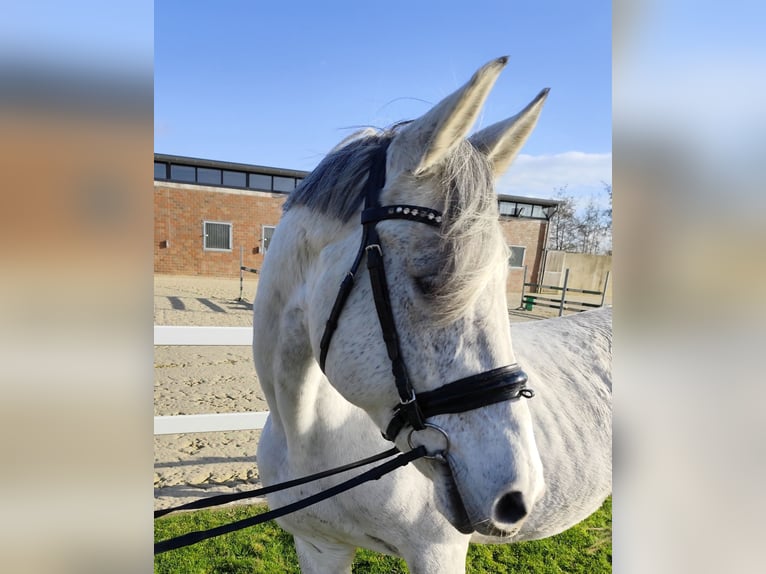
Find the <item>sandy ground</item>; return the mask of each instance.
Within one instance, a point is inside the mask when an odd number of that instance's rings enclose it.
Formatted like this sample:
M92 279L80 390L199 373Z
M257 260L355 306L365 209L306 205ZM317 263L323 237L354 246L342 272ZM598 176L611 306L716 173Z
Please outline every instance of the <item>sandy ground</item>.
M268 410L254 370L250 347L203 347L155 346L154 415L167 415L259 411ZM255 455L260 431L228 432L163 435L154 437L154 468L155 508L164 508L215 494L256 488L260 484ZM154 325L252 326L252 303L257 285L257 275L246 274L240 302L240 279L158 275L154 276ZM514 311L510 315L511 321L522 321L534 318L530 313Z
M268 410L255 375L250 347L201 347L155 346L154 415L167 415L259 411ZM162 435L154 437L154 467L155 508L171 507L203 496L258 487L258 474L255 462L255 452L260 431L237 431L231 432ZM243 300L239 301L239 279L155 275L154 289L154 325L169 325L252 326L252 302L257 282L255 275L248 274L243 287Z

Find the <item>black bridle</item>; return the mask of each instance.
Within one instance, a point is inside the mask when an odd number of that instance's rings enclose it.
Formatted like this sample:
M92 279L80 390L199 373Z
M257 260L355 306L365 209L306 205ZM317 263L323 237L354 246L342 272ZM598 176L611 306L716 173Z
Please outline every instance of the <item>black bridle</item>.
M351 268L343 280L326 324L320 344L320 366L324 372L329 347L362 260L366 254L374 301L400 401L393 411L393 416L382 436L393 442L404 427L409 426L415 431L433 427L446 438L445 452L449 445L449 437L444 430L426 421L435 415L466 412L492 404L520 398L532 398L535 391L526 388L527 376L517 364L506 365L452 382L432 391L416 393L410 379L403 359L391 305L385 272L382 246L376 227L378 222L390 219L403 219L438 227L442 225L442 214L434 209L409 205L380 206L380 195L385 183L387 150L390 139L381 144L374 157L364 191L364 208L361 215L363 230L361 244Z

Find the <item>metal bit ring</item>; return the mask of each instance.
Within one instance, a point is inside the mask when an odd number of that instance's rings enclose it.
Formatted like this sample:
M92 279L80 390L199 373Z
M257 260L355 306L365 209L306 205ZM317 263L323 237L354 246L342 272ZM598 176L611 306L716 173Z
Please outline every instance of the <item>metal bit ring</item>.
M425 429L433 429L443 436L445 443L444 448L436 452L427 454L424 458L443 461L446 454L449 450L450 446L450 440L446 431L437 425L430 423L425 423ZM407 440L409 447L412 449L416 448L413 444L412 438L414 432L420 432L415 429L411 429L408 435Z

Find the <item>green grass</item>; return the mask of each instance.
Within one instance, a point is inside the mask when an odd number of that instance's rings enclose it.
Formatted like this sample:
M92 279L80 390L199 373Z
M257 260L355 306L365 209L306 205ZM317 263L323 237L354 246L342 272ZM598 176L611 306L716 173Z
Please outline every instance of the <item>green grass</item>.
M563 533L543 540L506 545L470 545L466 567L467 574L533 573L538 574L574 573L581 574L611 574L612 549L611 526L611 496L599 510L586 520ZM292 537L273 522L268 523L207 540L185 548L170 551L155 557L155 574L205 574L300 573ZM203 530L265 512L266 506L242 506L224 510L191 512L167 517L155 521L155 540L164 540L193 530ZM402 560L365 550L358 550L353 567L354 574L386 574L407 573L406 565Z

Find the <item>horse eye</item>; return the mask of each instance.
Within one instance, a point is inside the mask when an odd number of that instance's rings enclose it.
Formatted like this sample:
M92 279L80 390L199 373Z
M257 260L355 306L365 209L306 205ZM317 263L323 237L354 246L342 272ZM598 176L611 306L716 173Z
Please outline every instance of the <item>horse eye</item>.
M434 274L415 278L414 281L417 288L421 293L426 296L430 296L434 294L436 290L437 286L438 276Z

